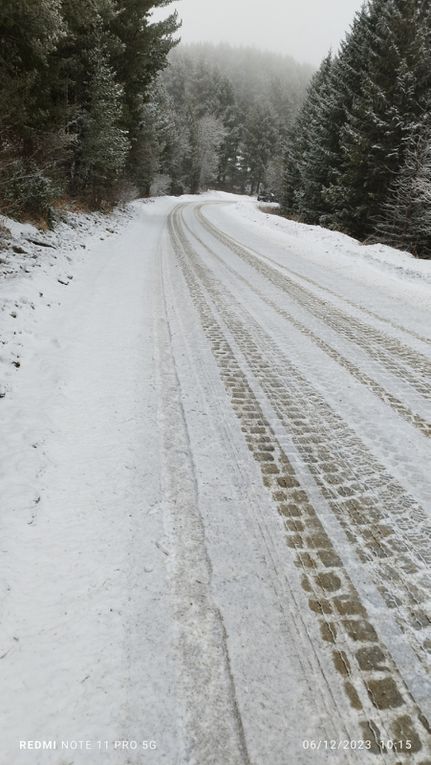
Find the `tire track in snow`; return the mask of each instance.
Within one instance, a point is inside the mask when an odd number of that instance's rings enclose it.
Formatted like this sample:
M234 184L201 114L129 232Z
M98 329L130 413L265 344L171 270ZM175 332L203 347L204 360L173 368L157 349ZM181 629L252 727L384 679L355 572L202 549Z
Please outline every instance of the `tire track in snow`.
M402 343L401 341L386 334L332 305L265 263L249 249L211 224L199 208L196 213L202 225L212 236L232 250L243 260L264 276L278 288L285 292L303 308L335 330L349 341L354 343L379 362L398 378L405 380L427 400L431 400L431 362L427 357Z
M397 323L392 320L382 316L371 309L361 304L355 302L325 285L324 286L315 280L295 270L290 265L289 267L247 245L242 245L262 260L268 261L272 265L301 280L317 288L321 292L329 294L353 308L364 313L382 323L386 324L399 331L427 345L431 345L431 338L424 336ZM220 202L214 202L210 206L219 205L226 205L226 203ZM203 209L211 204L207 203L201 206ZM227 233L223 232L226 236L230 236Z
M231 329L255 376L281 421L286 425L305 461L310 463L310 469L322 493L339 519L361 561L366 564L372 578L427 673L430 668L431 628L431 583L429 573L431 558L429 543L431 532L428 519L423 510L368 451L356 436L308 382L246 309L241 310L242 320L238 320L239 306L232 295L230 312L226 302L229 293L199 260L196 260L201 280L212 295L227 326ZM286 388L286 370L289 383L286 394L280 394L280 389ZM320 441L316 441L316 429L321 434ZM187 240L182 236L183 246L188 247ZM398 525L398 534L393 527L395 520ZM191 257L197 259L197 255L190 249ZM411 530L413 517L417 526ZM252 326L254 330L253 337L248 330ZM255 344L258 338L262 350ZM301 407L301 417L295 407Z
M234 269L216 253L192 231L184 220L183 224L189 233L215 258L240 281L256 294L262 300L303 334L305 335L331 358L344 368L356 379L367 387L385 403L407 422L415 427L427 437L431 437L431 423L415 412L397 397L388 391L378 382L372 378L290 313L265 295L262 291Z
M344 677L345 692L351 708L356 712L362 736L369 740L374 754L381 755L385 762L399 762L400 753L382 752L376 743L382 734L399 740L407 737L414 742L409 762L425 763L416 755L429 745L429 725L405 684L385 645L380 641L355 588L297 477L293 466L277 440L252 390L211 304L213 299L218 313L229 320L229 329L236 335L236 320L223 304L223 298L213 290L209 301L201 284L208 290L206 270L182 233L176 211L170 218L170 230L174 249L206 335L209 341L230 401L238 417L248 446L260 469L262 479L286 524L288 546L295 557L295 563L303 573L302 587L309 596L310 613L319 620L323 646L331 650L335 669Z
M284 644L278 647L283 656L278 661L272 644L259 665L257 687L261 686L262 674L270 681L274 671L279 675L274 690L282 680L290 684L296 671L288 665L292 651L300 669L299 696L303 707L305 703L300 686L305 682L308 699L306 706L309 715L308 722L304 721L299 710L299 718L293 727L286 728L286 722L291 716L291 710L283 711L283 705L291 703L291 699L283 701L285 693L276 701L275 717L284 716L275 750L269 747L276 720L272 717L267 728L263 722L268 715L268 702L272 694L256 690L252 666L244 675L238 674L237 681L242 713L251 759L264 765L273 760L285 764L293 747L296 762L301 761L299 730L302 738L315 737L319 729L321 739L329 741L340 736L347 741L352 737L344 724L344 704L340 703L340 687L334 684L332 671L329 680L322 665L322 657L316 647L316 641L308 619L304 619L304 596L286 569L284 540L279 538L279 525L274 529L274 519L262 512L261 505L252 498L255 493L254 474L245 469L242 439L244 434L232 433L231 412L227 410L225 401L214 390L214 371L220 381L218 369L209 370L206 358L201 358L196 343L202 348L202 329L193 312L193 319L198 338L191 335L183 325L180 312L176 307L180 294L178 290L178 272L175 259L170 266L171 288L168 297L168 304L176 330L185 346L191 377L190 382L201 392L207 425L207 438L211 441L218 436L223 444L224 458L229 464L228 472L233 471L238 491L250 491L250 481L253 488L247 511L247 533L253 536L258 559L252 567L253 575L270 585L276 599L276 623L282 615ZM335 765L347 765L358 762L349 751L339 754L334 752L331 758ZM256 601L253 611L256 619L264 619L269 626L268 614L262 614L260 601ZM262 749L261 737L269 740L264 744L268 755L262 759L256 758L256 734L258 739L257 751ZM292 742L291 730L298 731L297 743ZM277 760L276 749L284 751L282 759ZM229 533L229 525L223 525L222 534ZM238 673L238 656L232 656ZM242 566L240 556L236 561L236 566ZM211 354L211 349L205 344L203 348ZM265 574L260 568L265 560ZM259 697L262 709L255 703ZM184 291L189 291L184 280ZM242 571L240 567L237 573L242 577ZM186 314L191 308L186 304ZM280 666L277 671L274 662Z

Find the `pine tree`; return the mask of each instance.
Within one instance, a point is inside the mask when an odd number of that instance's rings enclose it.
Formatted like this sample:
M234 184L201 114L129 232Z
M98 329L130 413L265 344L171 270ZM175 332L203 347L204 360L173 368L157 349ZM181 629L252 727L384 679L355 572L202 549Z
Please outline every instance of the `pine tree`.
M264 181L266 171L277 141L276 120L269 103L260 101L252 104L249 108L244 127L242 147L243 164L246 182L250 194L258 193L260 188Z
M65 33L59 0L20 0L3 0L0 7L0 201L3 209L11 214L19 214L26 209L34 215L46 214L57 190L49 175L52 162L52 153L58 146L55 123L51 118L50 102L46 97L49 56Z
M414 137L405 153L405 161L391 187L388 199L384 204L382 219L377 223L376 232L378 237L390 245L407 250L422 257L431 257L431 127L428 122L421 134Z
M336 227L337 205L331 194L332 187L337 181L342 164L341 136L343 127L355 101L361 92L364 70L367 63L370 27L370 19L365 5L355 16L350 30L341 44L339 53L333 60L324 98L320 99L313 154L315 163L319 168L322 206L319 222L330 227Z
M298 160L299 186L295 193L295 209L303 220L309 223L318 223L321 217L326 211L326 206L322 194L327 175L327 167L326 158L322 151L322 110L330 98L330 80L333 63L332 56L328 55L324 60L314 80L302 116L302 138Z
M327 96L328 85L332 64L332 58L330 54L323 61L319 69L315 74L308 89L305 101L292 128L289 138L286 155L285 186L283 205L288 212L299 216L306 221L312 223L317 222L322 210L323 203L321 197L322 184L315 154L321 107L322 103Z
M16 211L29 210L47 214L51 200L63 189L73 194L86 194L95 205L114 197L119 191L127 173L138 186L148 189L151 174L158 168L158 159L151 157L160 150L154 137L149 94L157 73L166 63L166 57L174 42L172 35L178 27L176 14L159 23L150 23L153 8L169 5L170 0L4 0L0 9L0 71L2 78L0 97L0 204ZM125 147L129 147L126 166L124 159Z
M2 0L0 7L0 68L2 79L0 94L0 124L2 132L12 127L18 140L24 143L23 149L30 151L32 133L36 128L37 115L33 115L38 103L38 90L42 84L43 77L49 56L65 32L63 21L60 11L60 0Z
M145 113L145 105L149 99L153 82L158 72L166 66L168 53L176 43L173 36L179 27L177 12L170 15L164 20L157 23L151 23L151 14L154 9L169 5L173 0L115 0L118 11L112 23L112 30L120 43L112 58L118 80L123 87L123 128L127 131L130 142L130 150L128 160L128 173L139 186L139 162L145 149L146 137L143 128Z
M415 0L374 0L370 7L368 26L368 45L364 52L365 57L360 94L354 100L341 133L341 149L342 159L339 173L329 192L336 225L358 237L370 235L373 231L376 219L381 215L391 183L403 164L404 155L414 124L421 119L430 85L431 71L429 36L429 18L427 23L428 3Z
M81 120L77 174L78 189L89 196L93 205L99 207L105 202L112 202L116 197L115 191L123 173L129 148L127 133L121 127L122 88L116 81L114 72L108 61L107 53L99 45L90 56L89 100Z

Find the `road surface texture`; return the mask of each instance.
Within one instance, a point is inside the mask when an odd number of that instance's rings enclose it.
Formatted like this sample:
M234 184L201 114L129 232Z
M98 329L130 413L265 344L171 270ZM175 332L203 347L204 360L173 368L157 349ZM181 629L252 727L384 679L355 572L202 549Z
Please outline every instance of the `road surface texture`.
M431 765L431 673L431 481L431 358L429 281L407 265L359 253L360 247L334 233L307 240L306 228L263 215L250 203L214 196L136 206L132 220L108 243L99 243L54 313L42 317L33 332L28 362L4 404L11 440L5 460L15 477L6 484L3 657L5 734L1 763L43 765L148 763L174 765L348 765L358 763ZM17 741L30 740L91 741L91 750L19 751ZM146 740L158 748L142 750Z

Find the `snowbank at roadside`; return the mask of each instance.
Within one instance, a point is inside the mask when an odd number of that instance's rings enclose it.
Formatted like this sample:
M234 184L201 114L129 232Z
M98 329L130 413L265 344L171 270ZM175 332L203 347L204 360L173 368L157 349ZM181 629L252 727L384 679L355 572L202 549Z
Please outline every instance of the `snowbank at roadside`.
M260 228L265 227L269 233L281 235L284 241L289 237L296 250L301 250L305 256L317 254L328 261L328 266L332 266L342 259L352 267L364 264L409 280L419 280L431 283L431 260L422 260L414 258L410 253L401 251L382 244L364 245L347 235L317 226L312 226L290 220L272 213L266 213L259 208L263 205L250 198L241 198L236 205L236 211L249 222L256 223Z
M124 220L130 217L127 208L115 210L113 214L63 212L53 230L40 230L32 224L23 224L0 214L0 283L4 283L4 279L30 273L35 268L45 270L54 266L66 265L72 261L72 254L86 249L89 240L99 233L100 240L118 231Z
M0 397L4 397L22 363L23 344L31 345L31 338L38 315L44 314L61 301L65 290L73 279L77 269L88 256L88 248L92 242L98 242L118 233L132 215L128 209L120 209L109 215L68 213L63 215L54 230L42 231L30 224L22 224L4 216L0 217Z
M170 638L163 552L156 546L164 533L159 485L154 303L158 299L159 245L172 199L152 204L141 203L109 216L77 216L48 233L12 225L12 244L27 251L21 254L8 247L9 273L0 278L0 382L1 388L0 491L2 508L0 669L4 703L0 707L3 732L0 761L19 765L56 765L65 761L59 752L19 750L19 741L53 739L60 741L154 738L162 744L167 721L173 717L166 645ZM113 750L102 753L103 765L125 763L130 758ZM75 750L66 762L88 763L89 752ZM162 658L157 660L156 641Z
M42 231L30 224L21 223L0 214L0 398L4 398L11 387L18 370L25 361L26 349L31 351L38 321L54 306L61 304L65 291L81 267L91 256L91 249L100 242L116 236L135 215L143 212L149 221L153 216L163 215L177 204L195 200L196 196L186 195L179 198L169 196L135 201L108 214L63 212L54 229ZM213 200L219 196L230 201L239 199L235 195L210 192L202 195L202 200Z
M82 213L65 213L53 231L41 231L31 224L23 224L0 215L0 397L5 397L22 362L23 344L31 345L34 326L40 311L44 314L59 303L79 267L90 255L91 244L107 239L118 233L137 211L144 210L148 220L179 204L196 200L196 196L186 195L179 198L166 197L133 202L109 215ZM261 210L255 198L215 191L210 191L201 195L202 202L212 201L228 202L235 218L247 221L249 231L263 232L268 243L281 244L286 252L293 248L296 254L339 272L361 272L364 279L383 282L388 276L427 288L431 281L431 261L415 259L411 254L380 244L366 246L346 235L316 226L299 223Z

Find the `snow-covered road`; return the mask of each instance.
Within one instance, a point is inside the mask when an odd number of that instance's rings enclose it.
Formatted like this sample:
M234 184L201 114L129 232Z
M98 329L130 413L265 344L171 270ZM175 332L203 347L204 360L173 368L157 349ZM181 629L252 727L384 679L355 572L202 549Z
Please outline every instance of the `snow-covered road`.
M0 403L5 436L0 447L3 507L0 586L2 618L0 674L3 693L0 762L9 765L122 765L127 763L181 765L287 765L371 763L429 765L431 705L431 520L430 265L378 246L363 249L349 238L260 213L253 202L223 195L135 204L132 219L108 241L95 243L55 307L21 326L22 362ZM56 741L56 750L19 750L19 741Z

